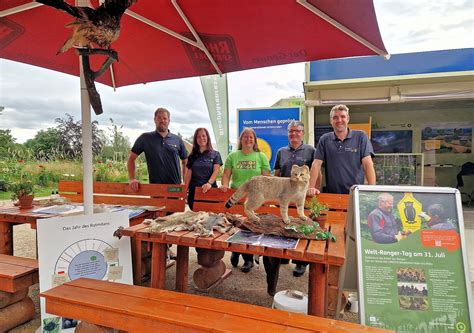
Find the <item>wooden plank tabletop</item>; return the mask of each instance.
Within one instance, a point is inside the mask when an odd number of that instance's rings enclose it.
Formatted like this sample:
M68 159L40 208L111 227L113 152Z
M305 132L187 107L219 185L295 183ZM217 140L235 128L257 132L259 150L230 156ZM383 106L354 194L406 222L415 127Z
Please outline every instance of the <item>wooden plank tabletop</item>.
M344 227L337 223L332 227L337 233L337 242L328 241L300 239L296 249L282 249L252 245L228 242L226 240L230 234L221 234L214 231L214 236L208 237L199 237L193 232L185 231L166 233L155 233L149 232L148 226L143 224L136 225L122 230L122 236L134 237L142 241L147 241L180 245L182 246L203 248L271 256L276 257L301 260L310 262L327 263L330 259L330 263L338 266L343 265L345 257L344 250Z

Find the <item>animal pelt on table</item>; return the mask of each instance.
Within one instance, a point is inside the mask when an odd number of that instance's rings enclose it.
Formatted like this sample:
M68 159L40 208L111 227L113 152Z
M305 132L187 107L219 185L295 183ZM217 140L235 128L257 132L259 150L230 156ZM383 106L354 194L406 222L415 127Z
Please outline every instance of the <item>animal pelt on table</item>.
M213 236L213 229L221 233L230 232L228 233L232 234L239 230L227 219L226 214L222 213L218 214L200 211L201 212L187 211L185 212L180 212L169 215L165 217L161 217L154 219L145 219L143 223L145 224L149 224L149 232L157 233L188 230L189 231L194 231L197 236L206 237Z

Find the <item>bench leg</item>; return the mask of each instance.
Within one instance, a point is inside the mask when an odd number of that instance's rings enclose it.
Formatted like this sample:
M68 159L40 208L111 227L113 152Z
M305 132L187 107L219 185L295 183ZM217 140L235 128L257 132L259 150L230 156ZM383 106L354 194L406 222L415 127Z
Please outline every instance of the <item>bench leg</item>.
M151 287L154 288L165 289L166 265L167 244L163 243L151 243L152 247L151 280Z
M188 274L189 252L189 247L177 245L177 253L176 276L176 291L181 292L187 292L188 284Z
M309 267L308 290L308 314L321 317L326 317L326 289L327 279L326 274L325 265L316 263L310 263Z
M0 254L13 255L13 224L5 222L0 222Z

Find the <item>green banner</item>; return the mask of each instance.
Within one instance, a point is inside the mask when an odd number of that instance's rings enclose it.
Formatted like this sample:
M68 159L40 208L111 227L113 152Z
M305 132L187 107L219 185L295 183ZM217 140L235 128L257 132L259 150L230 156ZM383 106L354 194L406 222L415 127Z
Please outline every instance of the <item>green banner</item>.
M201 83L213 129L217 146L222 158L224 162L229 152L229 134L228 111L228 97L227 78L226 74L221 75L212 75L200 77Z
M393 191L393 187L386 191L367 191L360 189L354 198L357 202L356 222L359 241L359 287L362 321L366 325L395 330L397 332L415 333L430 332L447 332L466 333L471 332L472 328L469 311L469 281L461 235L463 226L462 219L458 214L458 203L454 193L435 193L404 191Z

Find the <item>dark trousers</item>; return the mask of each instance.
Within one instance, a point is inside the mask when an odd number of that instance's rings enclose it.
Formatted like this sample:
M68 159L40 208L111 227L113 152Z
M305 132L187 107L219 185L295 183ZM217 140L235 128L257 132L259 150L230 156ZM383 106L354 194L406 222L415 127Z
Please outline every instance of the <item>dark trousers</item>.
M253 255L251 254L242 253L236 252L232 252L237 255L242 255L242 256L244 260L244 262L253 262Z

